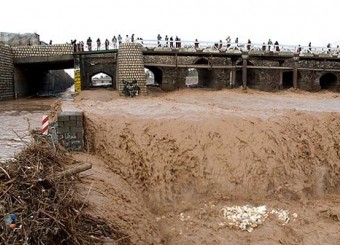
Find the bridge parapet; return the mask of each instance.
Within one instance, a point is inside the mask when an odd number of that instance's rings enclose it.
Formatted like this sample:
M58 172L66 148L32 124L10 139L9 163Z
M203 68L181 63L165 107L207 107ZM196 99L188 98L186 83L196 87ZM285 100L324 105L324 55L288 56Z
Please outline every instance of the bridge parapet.
M48 57L53 56L68 55L72 55L74 50L73 49L73 45L67 44L60 44L56 45L44 45L28 46L12 47L12 51L14 56L14 58L35 57Z

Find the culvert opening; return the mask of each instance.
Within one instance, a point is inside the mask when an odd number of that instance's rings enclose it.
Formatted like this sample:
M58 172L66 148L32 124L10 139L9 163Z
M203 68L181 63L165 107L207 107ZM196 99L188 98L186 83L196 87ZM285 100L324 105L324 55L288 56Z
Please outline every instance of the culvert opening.
M293 87L293 71L287 71L283 72L282 84L282 88L284 89L288 89Z
M326 90L335 88L337 81L337 76L332 73L324 73L320 78L320 88Z

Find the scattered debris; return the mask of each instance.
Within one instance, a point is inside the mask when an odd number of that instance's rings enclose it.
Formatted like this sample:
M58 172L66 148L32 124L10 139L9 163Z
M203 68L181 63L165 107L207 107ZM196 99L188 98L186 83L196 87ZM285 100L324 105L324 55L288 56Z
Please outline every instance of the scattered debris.
M270 213L276 215L279 220L284 222L283 225L288 223L293 218L298 218L296 213L290 215L289 211L281 209L273 209L269 212L265 205L261 206L255 207L248 205L244 206L240 206L224 207L221 211L223 212L224 218L230 221L227 225L231 227L236 227L241 229L245 231L252 232L254 228L255 228L264 223L264 222L268 217ZM221 222L218 226L223 226L226 224Z
M129 240L128 236L105 221L89 215L83 212L82 209L86 201L77 199L75 193L77 193L75 179L70 176L91 167L88 165L81 165L65 171L67 165L73 161L64 149L58 147L55 153L52 147L50 141L46 138L40 135L34 137L35 141L14 158L15 160L0 164L0 244L85 244L101 244L106 238L110 238L114 244L129 244Z

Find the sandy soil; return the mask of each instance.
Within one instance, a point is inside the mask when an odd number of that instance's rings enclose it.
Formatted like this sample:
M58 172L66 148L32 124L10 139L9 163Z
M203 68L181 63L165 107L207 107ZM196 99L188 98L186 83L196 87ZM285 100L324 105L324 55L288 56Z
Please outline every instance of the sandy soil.
M310 93L295 91L288 91L277 93L267 93L249 90L231 90L213 91L198 89L186 89L171 93L162 93L155 88L149 95L132 98L120 97L116 91L104 90L85 91L76 97L74 105L85 112L85 122L87 153L73 154L77 160L93 162L93 168L81 175L81 193L88 201L88 211L108 220L118 229L127 233L126 239L120 240L121 244L340 244L340 105L339 93ZM245 231L229 226L221 211L223 207L237 205L265 205L270 209L283 209L298 214L284 223L271 214L264 223L250 232Z

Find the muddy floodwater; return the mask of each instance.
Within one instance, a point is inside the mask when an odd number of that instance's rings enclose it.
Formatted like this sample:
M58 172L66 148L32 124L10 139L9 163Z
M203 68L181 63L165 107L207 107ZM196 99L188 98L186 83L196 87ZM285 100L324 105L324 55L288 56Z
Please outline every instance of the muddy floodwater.
M92 163L92 168L82 175L81 197L88 196L88 211L109 220L115 228L127 234L125 244L195 245L246 244L306 244L310 245L329 244L340 245L340 180L340 99L339 94L325 91L310 93L297 90L290 90L273 93L239 89L214 91L199 88L185 89L168 93L161 92L158 88L149 88L149 95L130 98L119 96L117 91L102 90L82 91L74 100L73 105L84 112L86 151L75 156L79 161ZM244 217L229 211L258 208L271 210L264 222L259 225L246 224L247 231L238 226ZM277 218L275 209L287 214L283 221Z
M4 101L0 101L0 161L12 158L17 153L30 141L29 128L33 129L41 127L42 116L49 113L51 104L56 100L54 99L24 99L26 100Z

